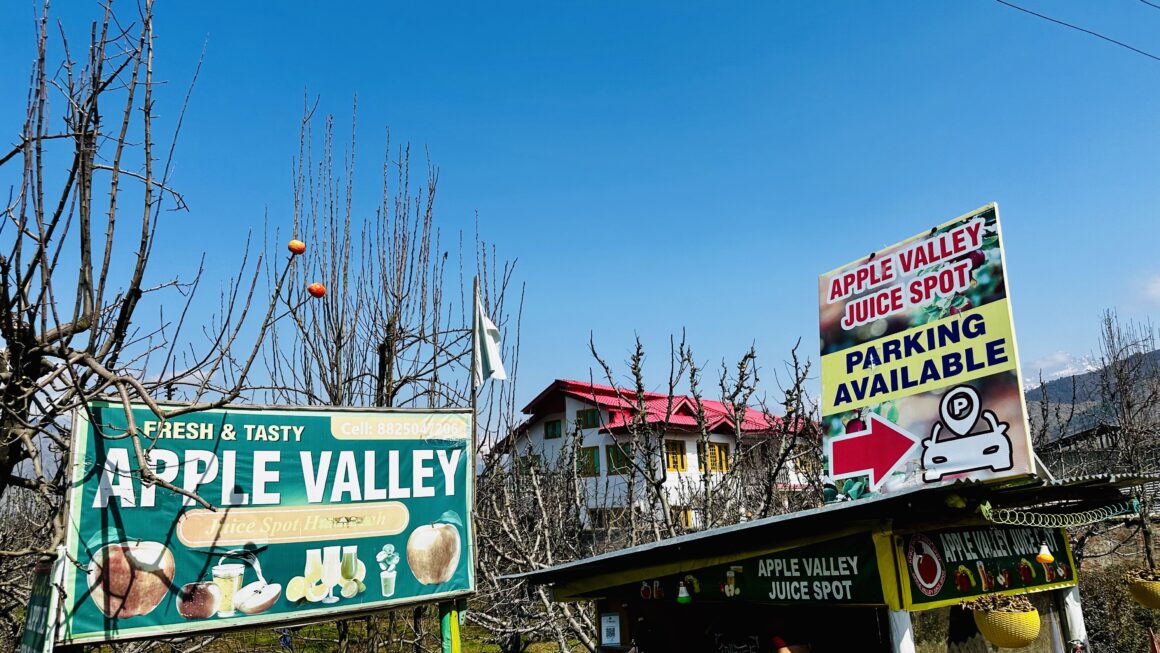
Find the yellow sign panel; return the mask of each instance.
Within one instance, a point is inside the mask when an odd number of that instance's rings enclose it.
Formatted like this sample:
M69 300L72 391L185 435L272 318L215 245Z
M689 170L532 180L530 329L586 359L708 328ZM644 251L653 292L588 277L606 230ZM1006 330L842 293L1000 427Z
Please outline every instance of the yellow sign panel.
M969 311L823 356L822 361L823 392L822 397L822 415L856 409L1014 369L1015 365L1010 315L1007 300L1003 299Z

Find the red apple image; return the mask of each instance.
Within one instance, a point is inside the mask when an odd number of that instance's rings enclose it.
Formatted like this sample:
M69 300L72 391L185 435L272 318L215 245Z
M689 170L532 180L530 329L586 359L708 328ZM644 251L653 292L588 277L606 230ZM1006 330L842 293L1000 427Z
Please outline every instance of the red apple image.
M955 572L955 586L961 593L969 592L971 588L971 584L969 576L963 571L960 570Z
M421 584L432 585L446 582L452 577L459 563L461 551L461 543L459 534L455 525L447 523L434 523L417 527L408 538L406 553L408 563L414 576Z
M933 557L920 553L915 556L915 569L921 582L926 585L933 585L938 579L938 566Z
M188 583L178 591L176 601L177 612L185 619L204 619L213 616L218 610L220 606L221 594L220 590L213 581L205 582Z
M1018 571L1020 578L1024 585L1032 583L1035 577L1034 571L1030 564L1025 560L1021 560L1019 564Z
M172 582L175 568L173 555L162 543L147 541L131 541L105 545L94 554L87 573L87 579L91 597L99 610L107 617L120 619L149 614L164 599Z

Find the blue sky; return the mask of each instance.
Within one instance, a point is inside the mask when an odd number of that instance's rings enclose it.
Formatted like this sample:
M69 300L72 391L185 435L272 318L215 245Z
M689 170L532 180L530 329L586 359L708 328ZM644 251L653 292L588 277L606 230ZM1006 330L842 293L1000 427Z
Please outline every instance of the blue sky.
M174 83L161 102L163 118L171 119L205 43L206 56L180 142L176 180L193 210L172 220L164 257L174 265L202 250L226 263L247 230L287 224L299 118L306 88L345 130L357 94L361 156L368 181L377 175L384 130L427 150L441 173L438 213L445 230L470 229L477 210L484 238L498 244L500 256L518 259L517 280L527 282L518 397L527 401L554 377L588 377L588 332L611 361L623 361L636 333L650 349L652 380L663 381L668 336L685 328L698 357L712 367L756 344L769 380L796 338L816 357L816 275L993 200L1001 205L1015 323L1025 374L1062 365L1095 349L1099 312L1114 307L1127 318L1146 319L1160 310L1160 197L1159 62L985 0L952 2L640 3L609 2L467 3L162 3L157 12L158 74ZM1022 0L1021 4L1149 50L1160 51L1160 11L1136 0ZM23 89L30 61L32 3L16 1L0 10L0 70L6 87ZM56 8L68 25L78 25L95 11L79 0ZM19 125L19 101L0 107L8 141ZM368 203L376 199L374 181L362 185Z

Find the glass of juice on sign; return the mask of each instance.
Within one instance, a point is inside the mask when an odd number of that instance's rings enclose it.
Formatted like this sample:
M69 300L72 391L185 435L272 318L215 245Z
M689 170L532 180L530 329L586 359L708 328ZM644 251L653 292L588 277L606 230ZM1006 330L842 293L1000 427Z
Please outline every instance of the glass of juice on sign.
M235 615L234 598L237 592L241 587L245 569L245 565L238 563L218 564L212 568L213 581L219 589L220 595L219 609L217 613L218 617L228 617Z
M341 551L342 547L338 546L323 547L322 566L322 581L328 588L328 592L326 596L321 602L327 604L338 602L338 597L333 595L333 587L342 580L341 573Z
M321 549L310 549L306 551L306 561L304 575L307 585L313 585L321 581L322 575L322 564Z
M979 581L982 591L987 592L991 591L993 588L993 579L987 571L982 561L976 561L976 565L979 578Z
M347 581L356 580L358 569L357 546L347 546L342 548L342 554L340 570L342 578Z
M388 543L376 554L376 561L379 565L381 570L380 577L382 595L385 599L393 596L395 589L396 573L395 568L400 560L400 556L395 550L395 545Z

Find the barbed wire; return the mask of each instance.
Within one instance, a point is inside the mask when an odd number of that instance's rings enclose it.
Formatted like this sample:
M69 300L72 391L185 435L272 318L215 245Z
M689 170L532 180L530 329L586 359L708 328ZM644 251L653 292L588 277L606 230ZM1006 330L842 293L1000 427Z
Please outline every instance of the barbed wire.
M1018 509L992 508L989 503L983 503L980 508L984 518L996 524L1013 525L1046 528L1067 528L1083 526L1105 521L1115 516L1139 511L1138 500L1133 499L1097 508L1071 513L1044 513Z

